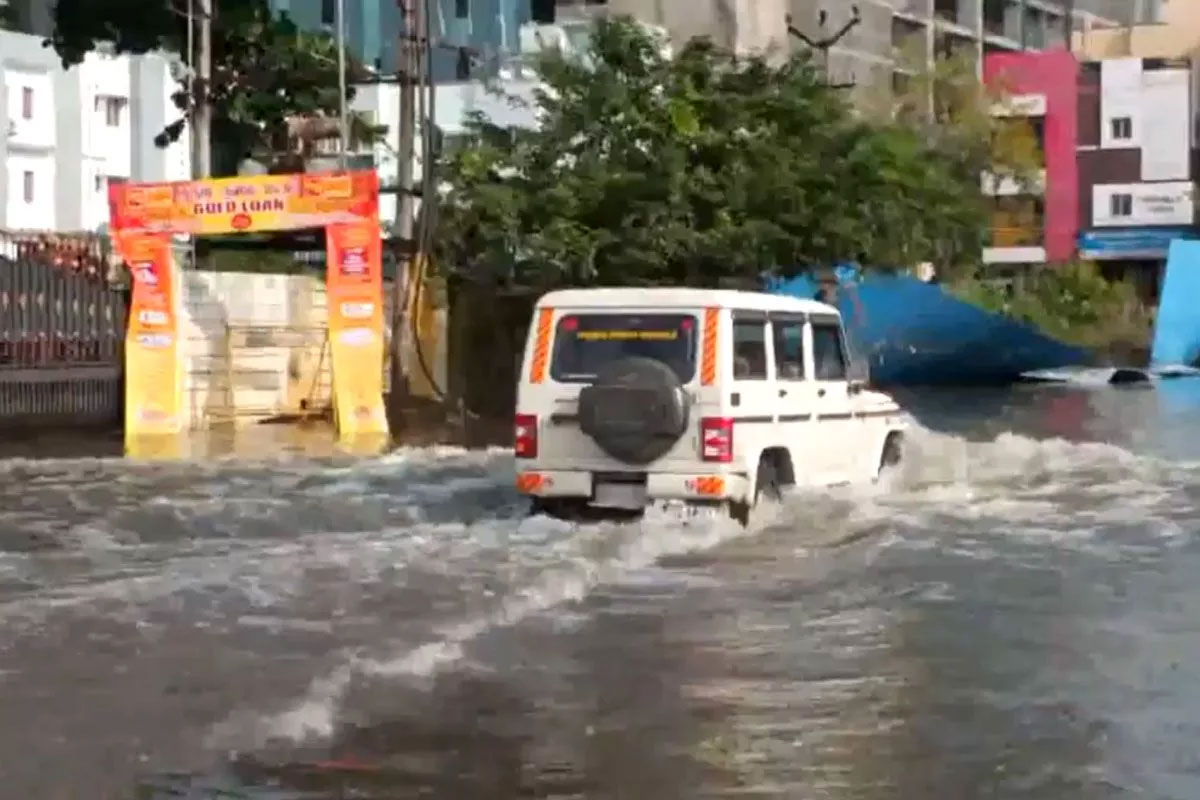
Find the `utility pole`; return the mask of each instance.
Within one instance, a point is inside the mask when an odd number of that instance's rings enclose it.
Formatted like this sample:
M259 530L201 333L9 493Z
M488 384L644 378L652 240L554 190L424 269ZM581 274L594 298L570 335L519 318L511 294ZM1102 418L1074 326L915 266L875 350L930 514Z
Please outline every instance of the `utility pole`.
M398 130L398 189L395 225L393 231L397 254L392 317L390 395L393 423L398 423L401 409L409 394L405 360L410 337L406 323L408 283L416 277L417 248L414 239L414 162L416 143L415 126L416 96L424 26L424 0L396 0L403 11L398 56L399 111Z
M212 24L212 0L196 0L199 20L198 50L195 67L196 71L195 75L193 93L200 95L193 100L195 104L192 120L194 132L193 145L193 176L200 179L211 177L211 117L210 95L212 48L211 28Z
M346 99L347 95L345 55L345 0L336 0L336 17L338 57L339 97L339 138L340 142L339 153L339 166L342 171L347 170L347 155L349 136Z

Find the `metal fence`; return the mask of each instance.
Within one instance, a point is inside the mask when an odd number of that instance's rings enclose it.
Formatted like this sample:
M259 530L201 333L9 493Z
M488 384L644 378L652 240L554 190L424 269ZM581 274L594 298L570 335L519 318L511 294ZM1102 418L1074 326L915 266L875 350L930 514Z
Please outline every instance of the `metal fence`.
M22 239L0 236L0 427L9 429L36 426L82 427L119 423L122 407L123 342L126 323L127 301L125 292L107 281L107 258L92 239L52 237Z

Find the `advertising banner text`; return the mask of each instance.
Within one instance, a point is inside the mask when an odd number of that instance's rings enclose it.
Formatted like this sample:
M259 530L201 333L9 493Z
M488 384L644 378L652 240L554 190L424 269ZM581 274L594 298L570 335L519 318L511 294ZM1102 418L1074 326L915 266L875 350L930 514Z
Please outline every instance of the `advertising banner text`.
M178 434L183 428L181 373L177 313L170 239L168 235L117 232L116 245L129 268L133 286L125 346L125 428L127 436Z
M385 353L382 280L382 248L378 220L370 219L348 224L331 225L327 229L327 285L328 331L333 366L333 392L338 430L345 436L386 435L388 431L386 416L382 401L384 357Z

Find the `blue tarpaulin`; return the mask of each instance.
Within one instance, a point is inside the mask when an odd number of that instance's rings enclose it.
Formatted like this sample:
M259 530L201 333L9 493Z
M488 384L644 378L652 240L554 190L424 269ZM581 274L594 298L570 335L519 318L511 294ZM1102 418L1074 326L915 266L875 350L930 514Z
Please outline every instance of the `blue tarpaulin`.
M835 271L839 284L837 304L845 322L852 349L870 364L872 382L882 385L990 384L1018 381L1023 372L1088 363L1088 352L1054 340L1034 328L980 308L950 295L940 287L907 276L876 274L863 275L853 267L841 267ZM768 290L801 297L815 298L819 284L809 276L769 284Z
M1151 367L1179 365L1195 366L1200 358L1200 296L1200 241L1177 239L1170 244L1156 319L1151 355Z

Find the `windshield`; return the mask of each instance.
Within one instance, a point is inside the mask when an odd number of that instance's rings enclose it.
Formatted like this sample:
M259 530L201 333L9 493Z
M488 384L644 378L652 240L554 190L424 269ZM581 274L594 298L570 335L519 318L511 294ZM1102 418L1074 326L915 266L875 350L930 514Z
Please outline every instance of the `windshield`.
M573 314L563 317L558 323L550 375L555 381L568 383L591 382L605 365L629 357L640 357L654 359L670 366L683 384L690 382L695 371L697 317L687 314L636 314L618 313L614 314Z

